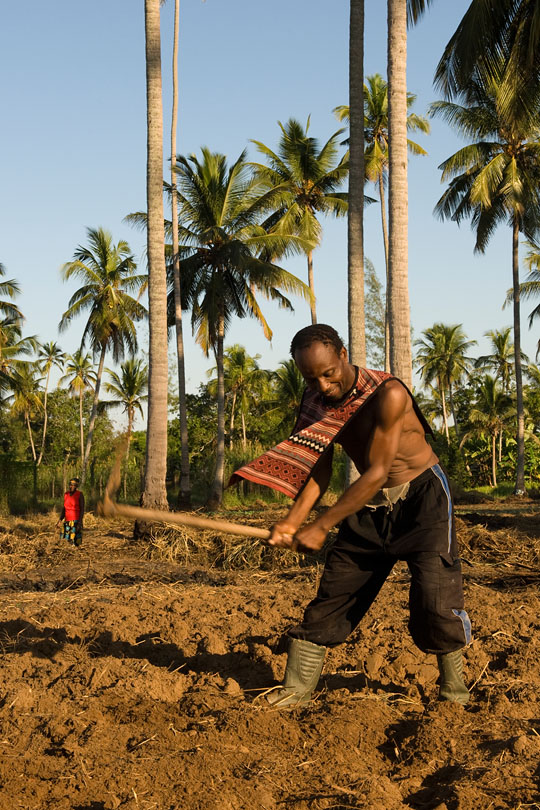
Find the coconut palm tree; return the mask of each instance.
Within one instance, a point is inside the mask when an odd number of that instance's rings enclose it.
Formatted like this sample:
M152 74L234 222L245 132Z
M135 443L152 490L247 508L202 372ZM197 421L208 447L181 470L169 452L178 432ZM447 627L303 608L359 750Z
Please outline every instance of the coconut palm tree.
M17 306L13 303L12 299L20 294L20 287L18 283L15 279L0 280L0 295L9 297L6 299L0 299L0 315L5 319L23 321L23 315ZM0 262L0 279L5 275L5 266Z
M511 397L505 392L498 380L487 374L479 383L476 393L476 401L468 416L472 427L464 436L463 441L478 432L486 433L490 436L491 444L492 470L492 485L497 488L497 438L501 435L504 428L513 414L513 405Z
M17 416L21 416L27 429L32 458L35 464L37 460L37 451L31 423L35 416L42 411L43 405L39 390L40 380L36 373L39 369L32 363L26 363L19 371L12 395L8 399L11 403L11 409L13 414Z
M513 318L517 413L517 456L515 493L524 493L524 418L521 355L520 293L519 272L519 233L523 233L529 240L533 240L540 226L540 150L538 144L540 133L540 115L534 123L529 117L507 119L501 94L504 90L500 78L504 73L504 66L500 65L499 79L485 76L471 82L462 94L463 104L441 101L432 105L431 113L442 117L455 129L475 142L461 149L441 164L442 180L449 180L449 186L434 209L442 219L450 218L459 224L464 218L471 218L476 235L475 251L484 252L493 233L499 224L505 222L511 227L512 239Z
M278 367L272 374L272 394L268 403L273 406L270 412L276 412L282 416L282 424L288 434L292 431L302 400L306 388L305 382L293 359L282 360Z
M148 215L147 238L149 319L149 390L145 473L141 504L146 508L168 509L168 504L165 484L167 451L168 342L167 337L167 283L164 250L163 177L163 115L161 69L160 18L160 0L145 0L145 35L147 134L147 209ZM136 534L141 535L145 531L141 524L136 524Z
M313 267L313 247L321 242L322 230L318 217L322 214L331 214L335 216L345 216L347 212L346 194L338 191L348 173L348 162L345 157L338 160L340 130L333 134L321 148L317 140L309 135L310 118L304 127L297 120L290 118L285 125L277 122L282 132L276 153L260 141L252 140L259 152L266 157L268 164L252 163L261 184L274 193L275 214L269 222L276 233L297 233L310 243L307 250L308 282L312 294L311 303L312 324L317 322Z
M472 363L465 353L477 342L467 340L461 325L448 325L437 323L423 331L424 339L415 341L415 345L419 347L416 357L416 363L419 368L423 381L429 385L435 381L440 395L443 417L444 429L448 444L450 443L446 402L446 392L448 392L457 440L460 441L459 428L454 405L453 392L453 385L458 382L468 371Z
M540 7L536 0L473 0L446 47L437 67L435 81L447 99L455 98L480 73L500 82L499 102L502 111L508 119L536 117L540 92ZM506 66L502 77L500 72L501 59Z
M20 364L25 362L21 356L31 354L37 346L36 337L22 338L22 331L23 315L12 299L20 293L20 287L15 279L0 280L0 295L7 296L0 300L0 393L9 389L17 372L17 368ZM0 279L5 275L5 267L0 262Z
M84 283L72 296L59 324L60 331L64 331L76 317L86 311L89 313L81 341L81 350L88 343L93 352L99 359L91 413L87 433L86 445L82 463L81 480L84 484L91 447L106 353L110 351L115 362L121 361L126 349L133 354L137 349L135 322L146 316L146 309L137 299L130 296L131 292L139 293L146 282L146 276L133 274L136 266L128 244L122 240L114 246L111 234L101 228L95 229L87 228L88 246L79 246L74 253L74 260L64 264L61 271L64 280L77 277Z
M529 251L525 258L525 264L529 270L529 274L524 282L519 285L519 290L520 300L526 300L540 297L540 247L533 241L528 242ZM529 328L531 328L534 322L540 315L540 303L529 313ZM507 297L505 305L513 301L514 297L513 288L507 292ZM540 340L538 341L536 356L538 357L540 353Z
M415 361L420 371L422 380L425 386L436 389L439 395L445 436L448 444L450 444L446 398L446 379L445 375L446 367L444 353L444 337L442 331L437 329L438 324L432 328L423 331L424 340L416 340L415 344L419 349L416 355Z
M233 433L237 408L240 413L242 429L242 446L245 451L247 446L246 423L246 416L254 402L266 386L269 378L269 373L260 368L258 362L260 355L250 356L243 345L235 344L224 350L224 378L225 390L231 399L231 408L229 428L229 448L233 449ZM209 381L209 391L215 396L217 389L217 379ZM208 371L209 376L218 370L215 368Z
M492 346L492 354L482 356L476 359L474 367L483 370L492 370L495 374L495 378L501 382L504 393L510 394L511 385L514 374L514 346L511 337L512 329L509 327L502 330L492 330L485 333L485 336L489 338ZM502 457L502 448L503 432L502 428L499 434L499 462ZM528 363L528 357L522 351L521 356L522 362Z
M66 357L56 342L50 341L49 343L40 345L38 349L38 365L41 373L45 373L45 382L43 394L43 408L44 418L42 432L40 451L36 462L36 466L40 466L43 456L47 431L48 418L47 403L51 369L54 367L61 369Z
M364 132L365 146L364 159L366 179L375 184L378 190L381 210L381 218L386 275L386 286L388 290L388 234L385 192L388 170L388 84L379 73L367 77L367 82L364 86ZM431 128L427 119L412 112L407 114L407 131L419 130L428 134ZM427 155L426 151L417 142L407 139L407 147L410 154ZM333 110L340 121L349 121L349 105L343 105ZM385 333L386 337L385 360L385 369L389 371L389 330L388 317L386 317ZM416 97L413 93L407 93L407 109L414 104ZM385 310L388 314L388 303Z
M18 368L16 377L13 378L12 389L13 393L6 400L11 403L11 411L14 416L18 416L22 418L27 429L31 454L33 462L33 501L35 506L37 499L37 450L33 433L32 422L37 415L41 413L43 406L40 390L39 368L36 364L27 362Z
M243 152L232 166L228 167L225 156L203 148L201 161L194 154L188 158L179 156L177 167L181 225L179 230L183 286L183 307L191 310L191 319L196 338L206 354L214 353L217 367L218 431L216 466L214 481L208 504L213 509L222 501L224 462L224 365L223 344L228 325L233 317L253 316L261 323L265 336L270 340L272 332L263 315L256 297L258 292L278 302L280 306L292 310L292 304L285 294L294 293L310 300L309 288L293 275L272 262L257 257L280 255L292 247L304 248L307 242L299 236L288 233L282 228L270 233L262 225L274 192L265 190L258 179L254 178Z
M306 387L305 382L296 364L291 357L285 361L281 361L273 376L278 400L283 403L284 408L288 411L292 412L295 419L299 410L304 392Z
M349 47L349 117L350 121L347 240L348 252L348 323L349 355L352 362L360 366L366 366L366 350L364 308L364 239L363 220L364 198L364 102L363 94L364 84L364 0L350 0ZM354 465L349 461L348 476L350 481L354 480Z
M388 283L387 295L389 316L390 354L390 367L392 372L412 387L412 359L410 329L410 313L408 283L408 191L407 168L407 98L406 75L407 53L407 23L415 24L432 0L387 0L388 31L387 45L389 168L388 196L389 216Z
M25 358L32 354L36 351L38 344L36 336L22 337L22 323L21 318L8 316L0 320L0 393L10 390L16 384L18 376L29 363Z
M106 369L110 379L104 383L104 390L114 398L101 402L101 407L108 409L121 406L128 419L125 458L124 479L123 486L125 499L127 495L127 473L133 425L136 414L143 416L142 404L148 399L146 392L148 387L148 366L140 359L131 357L121 364L120 373L110 369Z
M84 431L83 406L84 394L89 391L93 391L95 387L97 379L97 375L93 368L91 357L90 353L83 353L81 349L77 349L73 354L66 357L65 373L59 381L59 386L67 382L68 390L72 396L77 396L79 401L80 441L80 447L81 467L84 457Z
M437 386L427 382L422 390L415 390L415 399L422 413L430 424L440 421L444 424L444 415L441 394Z
M176 144L178 97L178 51L179 29L179 0L175 0L174 11L174 24L172 70L172 86L171 151L171 183L170 190L171 212L172 252L172 265L175 323L177 356L180 436L181 443L180 454L180 485L177 504L183 508L190 508L191 494L187 416L186 383L181 297L181 278L178 248L178 207L176 177Z
M511 336L512 332L512 328L508 327L500 330L491 330L483 334L490 340L492 350L491 354L480 356L475 361L475 368L482 370L491 370L495 373L495 378L500 381L504 392L508 394L510 391L512 381L514 374L514 347ZM527 361L526 355L522 353L522 360Z

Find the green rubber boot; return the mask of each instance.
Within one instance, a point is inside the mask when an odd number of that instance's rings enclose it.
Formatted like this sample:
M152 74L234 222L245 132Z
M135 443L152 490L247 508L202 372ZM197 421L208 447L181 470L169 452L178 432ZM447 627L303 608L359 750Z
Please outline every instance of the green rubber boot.
M267 702L273 707L280 708L289 708L306 704L310 701L313 691L317 685L322 669L326 652L326 647L303 640L292 638L289 645L288 656L284 680L281 687L269 693L266 697Z
M440 675L440 682L439 699L459 703L465 706L469 701L470 696L463 677L463 664L462 649L450 653L437 655L437 659Z

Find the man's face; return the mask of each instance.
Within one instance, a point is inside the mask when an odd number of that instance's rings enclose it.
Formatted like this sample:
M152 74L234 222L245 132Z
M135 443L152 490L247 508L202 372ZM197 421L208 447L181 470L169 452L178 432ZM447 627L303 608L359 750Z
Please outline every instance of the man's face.
M70 481L69 484L69 491L72 492L76 491L78 486L77 482L73 481Z
M338 353L334 347L317 341L303 349L298 349L294 356L295 362L309 389L317 391L329 402L333 403L341 400L353 386L355 381L355 369L348 361L347 353L344 347Z

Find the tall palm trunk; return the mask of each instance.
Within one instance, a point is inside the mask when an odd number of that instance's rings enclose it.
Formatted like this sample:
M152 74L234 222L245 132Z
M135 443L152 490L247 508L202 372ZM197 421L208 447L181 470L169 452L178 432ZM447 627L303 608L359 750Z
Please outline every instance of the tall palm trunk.
M40 452L36 462L36 466L40 466L43 456L44 450L47 431L48 417L47 405L48 395L48 390L50 375L50 365L47 371L46 380L44 392L44 419L41 442Z
M366 366L364 266L364 240L363 221L364 199L364 39L364 0L350 0L349 55L349 164L347 241L348 247L348 326L349 360L359 366ZM346 479L348 486L358 477L358 472L352 460L347 459Z
M163 128L160 33L160 0L145 0L145 34L147 102L147 209L148 213L147 244L149 279L148 287L149 309L149 357L148 412L145 476L141 504L148 508L168 509L165 483L167 458L167 404L168 382L167 353L167 288L164 249L163 176ZM136 526L136 535L143 531L141 526Z
M311 312L311 318L312 324L316 324L317 322L315 293L314 282L313 259L313 251L309 251L307 256L308 276L308 285L311 291L312 295L310 306Z
M32 432L29 412L27 410L24 414L25 422L27 426L32 453L33 463L33 496L32 500L35 507L37 504L37 455Z
M497 469L496 452L496 431L492 435L492 481L493 487L497 487L497 477L496 473Z
M97 374L91 413L88 427L86 443L81 472L81 486L85 484L87 467L92 445L93 435L98 408L100 387L103 373L106 350L106 345L103 345L101 351Z
M80 437L81 459L81 466L84 458L84 432L83 409L83 392L82 388L79 392L79 407L80 429Z
M242 435L242 443L244 452L247 448L247 439L246 424L244 411L242 409L241 413Z
M390 369L390 337L389 314L389 298L388 294L389 288L389 262L388 257L389 251L385 193L384 190L384 175L382 169L379 174L378 183L380 199L381 213L381 218L385 263L385 324L385 363L384 370L388 372Z
M454 427L456 436L457 445L460 447L460 433L459 426L456 414L455 406L454 401L452 384L449 381L449 395L451 411L454 423Z
M223 494L225 447L225 396L224 373L224 315L220 313L218 322L217 343L215 351L217 371L217 432L216 455L216 463L213 486L207 504L208 508L215 509L221 505Z
M130 448L132 436L132 432L134 417L134 413L133 408L128 408L128 425L126 443L126 449L124 462L125 466L124 469L123 486L124 500L128 499L127 498L127 481L128 465L130 452Z
M178 208L176 174L175 170L176 162L176 141L178 98L178 49L179 27L179 0L175 0L173 54L173 97L171 131L171 210L173 253L173 275L178 376L180 436L181 440L180 479L180 486L177 503L183 508L189 508L191 504L191 495L187 417L186 384L181 297L181 283L180 266L178 250L179 245L178 232Z
M407 45L407 0L388 0L388 119L389 141L389 270L388 289L390 332L390 361L391 371L410 387L412 386L412 362L408 281L408 195L407 172L407 100L406 77Z
M364 195L364 56L364 0L350 0L349 61L349 103L350 125L348 211L348 331L350 360L361 367L366 365L364 293L364 246L363 223Z
M32 454L32 457L35 465L37 459L37 455L34 441L32 431L29 412L25 410L24 416L24 420L27 427Z
M237 396L237 392L235 389L233 392L231 404L231 412L229 428L229 449L232 450L233 448L233 433L235 417L235 409Z
M524 470L524 414L522 372L521 346L520 309L519 264L519 222L516 214L513 223L512 257L513 298L514 344L515 372L516 382L517 426L517 451L516 476L514 494L519 495L525 494Z
M448 444L450 444L448 424L448 416L447 412L446 403L445 390L443 381L439 378L438 382L441 399L442 410L443 416L443 422L444 430L446 438Z

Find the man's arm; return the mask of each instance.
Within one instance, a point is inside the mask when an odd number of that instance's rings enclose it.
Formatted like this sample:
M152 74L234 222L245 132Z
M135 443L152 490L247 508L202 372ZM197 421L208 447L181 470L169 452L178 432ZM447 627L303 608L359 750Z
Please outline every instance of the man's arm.
M384 485L388 478L389 471L398 449L407 406L408 393L400 383L388 383L379 394L375 410L375 422L367 455L367 466L361 477L348 488L333 506L311 524L296 532L291 547L300 551L315 552L321 548L330 529L347 517L360 510Z
M293 535L306 519L313 507L328 487L332 473L333 447L330 447L320 460L301 493L291 508L287 516L274 525L268 544L275 547L291 548L293 543Z
M79 517L81 525L82 526L84 514L85 512L85 500L84 496L82 492L80 492L79 502L80 510L80 515Z

